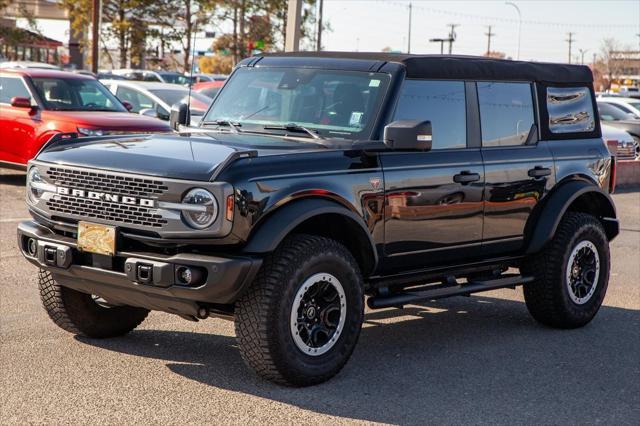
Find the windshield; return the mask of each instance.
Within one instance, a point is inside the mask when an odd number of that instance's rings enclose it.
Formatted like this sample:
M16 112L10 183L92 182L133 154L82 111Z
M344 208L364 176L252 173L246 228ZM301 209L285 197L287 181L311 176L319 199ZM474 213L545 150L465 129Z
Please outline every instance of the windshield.
M186 76L176 73L159 73L159 74L166 83L176 84L180 84L184 85L189 83L190 82L190 78Z
M96 80L88 79L38 78L32 78L33 83L40 98L44 104L45 109L49 110L68 111L102 111L127 112L127 110L109 90Z
M204 122L229 121L240 124L246 130L263 130L271 126L283 126L294 124L316 131L323 137L358 139L367 138L379 109L389 81L389 76L385 74L314 69L264 68L239 68L218 95L215 102L205 117Z
M598 103L598 109L601 120L606 121L612 121L627 120L632 119L631 115L625 112L620 109L606 103Z

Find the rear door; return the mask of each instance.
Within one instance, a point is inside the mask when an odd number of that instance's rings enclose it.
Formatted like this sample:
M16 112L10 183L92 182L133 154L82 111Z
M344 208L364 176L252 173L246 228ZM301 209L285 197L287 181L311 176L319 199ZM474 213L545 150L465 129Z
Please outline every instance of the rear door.
M485 192L483 244L483 255L502 255L511 254L522 247L525 227L532 210L554 183L554 162L547 141L539 141L533 84L526 82L478 82L477 87L482 139L482 155L485 167Z
M477 109L468 110L467 100L470 94L475 103L475 92L467 92L471 84L459 81L405 80L393 120L411 119L430 120L432 124L433 142L432 150L427 152L385 152L380 155L384 171L385 193L385 268L389 272L411 268L416 269L471 258L479 254L482 236L484 174L477 132Z
M14 163L25 163L28 159L26 153L35 136L35 128L38 124L39 119L37 114L34 114L29 108L18 108L10 106L12 97L22 97L32 99L32 104L36 105L30 93L21 77L15 76L0 76L0 161L4 161Z

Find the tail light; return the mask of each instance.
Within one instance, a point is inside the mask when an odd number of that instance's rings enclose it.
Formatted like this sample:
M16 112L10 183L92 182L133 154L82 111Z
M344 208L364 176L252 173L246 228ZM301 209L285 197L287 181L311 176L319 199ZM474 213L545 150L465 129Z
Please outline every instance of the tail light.
M617 177L617 163L615 155L611 155L611 170L609 182L609 194L613 194L615 189Z

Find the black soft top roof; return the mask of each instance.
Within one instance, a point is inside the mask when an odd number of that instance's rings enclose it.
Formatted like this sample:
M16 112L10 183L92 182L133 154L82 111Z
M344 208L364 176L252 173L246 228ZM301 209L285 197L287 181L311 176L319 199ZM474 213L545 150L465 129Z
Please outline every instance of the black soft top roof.
M304 59L307 66L314 66L314 62L320 66L328 60L340 61L361 62L363 70L373 71L375 67L379 69L387 62L399 63L405 65L408 78L457 79L524 81L533 81L566 84L575 83L593 83L592 73L588 66L564 64L505 60L475 56L441 55L416 55L392 53L342 52L288 52L262 55L259 65L268 65L277 63L284 66L283 59L290 59L293 63L300 64L295 58Z

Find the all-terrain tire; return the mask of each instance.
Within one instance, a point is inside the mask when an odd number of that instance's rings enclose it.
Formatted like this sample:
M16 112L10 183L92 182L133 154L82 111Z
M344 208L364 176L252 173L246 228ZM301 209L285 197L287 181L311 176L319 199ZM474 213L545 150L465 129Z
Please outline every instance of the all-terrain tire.
M306 386L324 382L339 372L352 354L358 339L364 316L364 298L362 277L357 263L349 251L336 241L322 237L300 234L287 238L276 251L266 258L256 278L236 304L235 327L240 352L246 364L257 372L264 379L291 386ZM318 274L329 274L337 279L344 290L345 318L339 336L334 335L335 341L328 351L320 355L312 356L303 351L295 340L292 328L292 313L296 304L295 300L306 289L303 285Z
M147 309L127 306L114 306L106 307L97 303L91 295L58 285L49 272L41 269L38 275L38 284L41 300L44 308L53 322L61 328L73 334L96 338L104 338L120 336L132 331L145 319L149 312Z
M608 240L601 223L592 215L576 212L568 212L561 221L553 238L540 253L525 260L521 269L524 274L535 276L535 281L524 285L524 296L527 308L534 319L545 325L558 328L575 328L583 326L590 322L599 310L607 291L610 267L610 254ZM596 289L590 296L576 302L577 295L569 293L573 290L568 286L567 269L573 267L569 263L573 252L581 244L597 249L599 272L594 280Z

